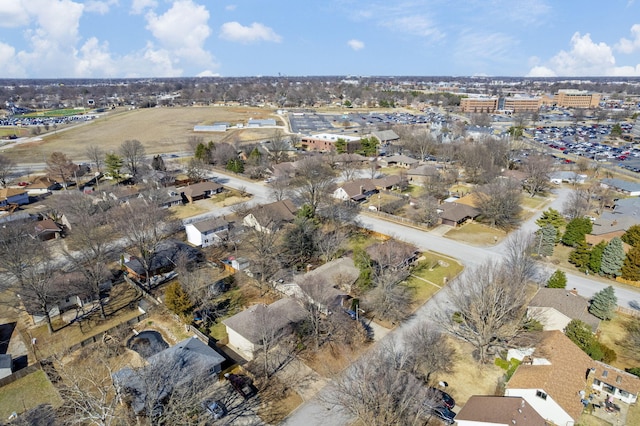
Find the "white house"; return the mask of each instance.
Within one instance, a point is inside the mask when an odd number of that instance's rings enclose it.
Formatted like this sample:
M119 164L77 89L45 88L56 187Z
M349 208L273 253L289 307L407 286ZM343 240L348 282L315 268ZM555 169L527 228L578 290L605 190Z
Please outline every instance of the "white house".
M214 218L199 222L187 224L185 226L185 230L188 242L196 246L206 247L219 244L223 242L226 233L229 229L229 222L222 217Z
M558 171L550 174L550 182L554 184L559 185L564 182L572 184L583 184L586 182L587 176L583 174L581 174L571 171Z

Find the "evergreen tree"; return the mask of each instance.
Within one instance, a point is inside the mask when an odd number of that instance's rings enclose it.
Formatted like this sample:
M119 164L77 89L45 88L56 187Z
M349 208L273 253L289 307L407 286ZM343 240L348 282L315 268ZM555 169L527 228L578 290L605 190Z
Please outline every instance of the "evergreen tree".
M578 242L585 239L585 235L592 231L592 221L588 218L573 218L567 225L564 233L561 240L563 244L568 246L575 247Z
M340 154L347 153L347 141L343 138L338 138L335 143L334 145L337 153Z
M174 281L166 287L165 294L165 303L170 310L180 316L186 323L188 320L188 315L194 306L187 293L178 281Z
M206 163L209 163L211 158L211 147L208 146L203 143L199 143L196 147L196 149L194 155L195 158L202 161Z
M556 231L556 238L555 242L558 243L560 240L561 234L560 230L566 223L565 219L560 212L554 209L550 208L543 212L540 218L535 221L537 225L542 228L546 225L550 225L554 227Z
M545 287L552 288L566 288L567 281L567 277L565 272L560 270L556 270L551 276L547 282Z
M243 162L239 159L231 159L227 162L226 169L235 173L243 173L244 171L244 166Z
M611 276L619 276L626 256L624 250L622 240L618 237L614 237L603 250L601 264L601 272L606 275Z
M107 153L105 159L105 165L108 175L112 177L113 179L118 180L122 178L121 170L123 166L123 161L121 157L114 153Z
M552 256L554 251L557 233L556 229L552 225L548 224L543 227L537 231L536 236L535 246L537 250L537 254L540 256Z
M636 247L634 246L640 245L640 225L636 224L629 227L625 234L621 237L622 241L630 245Z
M617 299L613 287L609 286L594 295L589 307L589 312L601 320L608 320L612 319L615 313L617 305Z
M601 269L602 254L607 244L605 241L602 241L596 245L591 249L589 262L588 269L594 273L600 273Z
M589 263L590 257L590 252L588 244L584 241L579 241L575 248L569 256L569 262L575 265L579 270L584 271L587 267Z
M157 155L153 157L151 165L153 170L160 171L166 171L166 167L163 159L161 155Z
M635 245L627 254L625 258L624 263L621 270L622 276L625 279L633 281L640 281L640 246Z

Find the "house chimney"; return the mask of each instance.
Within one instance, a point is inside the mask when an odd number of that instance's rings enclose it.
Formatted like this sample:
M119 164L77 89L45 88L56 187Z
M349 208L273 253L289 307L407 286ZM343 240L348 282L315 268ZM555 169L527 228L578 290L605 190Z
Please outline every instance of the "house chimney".
M572 295L577 296L578 294L578 292L576 288L574 288L569 291Z
M360 194L364 194L364 186L362 185L360 185Z

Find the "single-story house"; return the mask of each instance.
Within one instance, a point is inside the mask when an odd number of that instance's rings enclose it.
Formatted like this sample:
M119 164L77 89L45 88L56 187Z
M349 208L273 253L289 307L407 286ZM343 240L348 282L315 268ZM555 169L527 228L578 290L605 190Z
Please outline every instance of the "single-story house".
M418 166L419 160L401 154L391 155L393 156L384 157L378 160L379 164L383 167L399 167L409 169L411 169Z
M137 416L149 416L149 410L157 410L159 404L163 404L171 393L174 387L183 386L191 386L193 382L202 383L208 377L210 381L217 381L225 358L214 349L201 341L194 336L186 339L149 357L146 361L146 365L137 369L127 367L115 372L112 376L119 400L124 403L126 402Z
M397 240L389 240L368 246L365 250L373 262L381 267L396 270L412 265L417 259L420 252L414 245Z
M8 206L12 204L20 205L24 205L29 203L29 197L28 193L24 189L16 188L0 188L0 207Z
M407 176L410 182L418 185L422 185L423 183L428 182L439 177L440 173L439 169L432 165L427 164L423 164L407 171Z
M472 395L456 416L455 421L458 426L547 426L548 424L542 416L536 412L530 404L522 397L486 396Z
M169 239L161 242L157 246L154 254L151 258L150 265L150 277L169 272L174 270L179 261L183 259L190 263L198 263L204 259L203 253L198 249L178 240ZM124 258L123 268L129 276L141 281L146 281L146 273L141 261L136 257L125 253Z
M345 201L349 201L362 202L372 195L378 192L375 183L372 179L357 179L357 180L346 182L336 189L333 193L333 197Z
M575 289L569 290L558 288L540 288L529 304L527 311L528 316L542 323L544 330L558 330L563 331L570 321L574 319L580 320L589 325L595 334L600 324L600 320L588 311L589 300L579 295Z
M62 186L54 180L47 176L36 176L31 182L26 189L29 195L36 196L50 193L55 190L58 190L62 188Z
M223 191L223 186L217 183L210 181L206 181L180 188L180 190L187 201L191 203L198 200L204 199L210 197L215 194L219 193Z
M590 371L589 378L593 380L592 388L610 395L628 404L634 404L637 400L638 392L640 392L640 378L623 370L618 369L599 361L595 361Z
M587 176L583 174L581 174L571 171L557 171L550 174L549 178L551 183L559 185L564 182L572 184L583 184L586 182Z
M585 235L586 242L591 245L596 245L602 241L608 242L615 237L621 237L632 226L640 223L640 217L617 214L610 212L605 212L592 223L592 230L589 234Z
M378 178L372 180L377 190L389 190L400 187L406 186L407 182L402 176L398 175L389 175Z
M399 140L401 138L392 130L383 130L381 131L373 131L370 135L378 140L381 145L385 145Z
M218 217L202 221L185 225L185 230L188 242L196 246L206 247L219 244L223 242L226 234L231 224L223 217Z
M274 227L279 228L285 223L294 222L297 209L290 199L286 199L258 206L243 218L243 224L248 227L253 228L261 232L269 232Z
M437 209L441 224L455 227L469 220L473 220L480 215L480 211L476 208L466 204L455 202L443 202Z
M170 207L175 206L182 205L184 200L183 199L180 191L174 186L171 186L164 188L164 195L162 192L158 198L160 207Z
M629 196L635 197L640 196L640 184L638 183L627 181L621 179L613 178L606 178L602 179L600 185L606 188L610 188L623 193Z
M53 239L59 238L62 232L62 228L51 219L48 218L43 220L36 222L34 226L35 236L42 241L45 241Z
M580 395L589 391L589 384L587 378L588 373L594 361L559 330L540 332L538 342L531 356L525 357L522 362L506 385L505 396L523 398L534 410L548 421L558 425L567 425L577 423L584 408Z
M306 312L296 300L289 298L283 298L269 305L263 304L257 304L250 307L229 318L222 321L226 328L229 346L244 358L248 360L253 360L257 352L262 346L265 331L265 326L269 326L269 336L285 336L293 325L304 320Z

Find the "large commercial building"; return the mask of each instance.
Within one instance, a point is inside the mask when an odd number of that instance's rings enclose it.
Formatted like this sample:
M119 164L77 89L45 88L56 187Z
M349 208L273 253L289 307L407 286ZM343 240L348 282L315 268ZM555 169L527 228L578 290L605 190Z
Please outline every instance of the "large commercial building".
M501 110L518 113L519 112L533 112L538 111L541 105L541 97L517 95L516 96L512 96L501 98L499 104L499 109Z
M460 106L462 112L475 113L491 113L495 112L498 108L498 97L480 96L470 96L461 99Z
M600 94L590 93L591 92L572 89L567 89L563 90L559 90L553 97L553 103L558 106L565 108L579 108L590 109L598 107L601 98Z
M337 134L331 134L326 133L320 134L302 137L300 141L301 148L307 151L324 152L336 151L335 143L340 139L344 140L346 144L345 148L347 153L352 153L360 149L361 149L360 137Z

